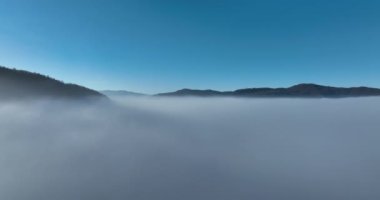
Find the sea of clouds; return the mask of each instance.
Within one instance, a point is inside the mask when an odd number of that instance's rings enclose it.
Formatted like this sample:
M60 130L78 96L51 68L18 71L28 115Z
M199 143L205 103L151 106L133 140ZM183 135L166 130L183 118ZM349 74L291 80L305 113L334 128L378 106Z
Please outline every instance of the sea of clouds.
M177 98L135 97L114 99L114 103L101 102L97 103L50 101L16 102L0 102L0 200L227 200L359 200L380 200L380 98L314 99Z

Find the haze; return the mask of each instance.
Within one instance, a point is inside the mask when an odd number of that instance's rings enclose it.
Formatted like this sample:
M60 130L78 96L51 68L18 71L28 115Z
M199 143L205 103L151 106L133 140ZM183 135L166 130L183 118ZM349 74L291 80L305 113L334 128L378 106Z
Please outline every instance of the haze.
M107 199L154 200L234 200L238 199L285 200L338 200L379 199L380 173L379 141L380 119L380 98L318 99L250 99L218 98L166 98L138 97L115 99L115 105L104 103L90 104L78 102L45 101L1 103L0 108L0 199L8 200L102 200Z

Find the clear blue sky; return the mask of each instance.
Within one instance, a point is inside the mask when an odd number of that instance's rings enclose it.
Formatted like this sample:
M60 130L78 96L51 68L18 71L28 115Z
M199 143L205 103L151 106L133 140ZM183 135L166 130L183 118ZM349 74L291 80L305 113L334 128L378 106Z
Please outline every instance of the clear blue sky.
M380 87L380 0L173 0L0 0L0 65L19 68L42 73L67 82L77 83L95 89L123 89L141 92L153 93L188 88L229 90L238 88L268 86L276 87L305 82L342 86L352 86L363 85Z

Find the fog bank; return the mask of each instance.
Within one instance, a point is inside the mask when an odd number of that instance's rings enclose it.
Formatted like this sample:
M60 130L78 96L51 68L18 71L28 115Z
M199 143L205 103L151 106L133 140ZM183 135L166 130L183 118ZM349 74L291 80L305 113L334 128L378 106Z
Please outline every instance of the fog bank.
M316 99L250 99L218 98L164 98L137 97L115 99L116 106L103 103L87 105L76 102L42 101L10 103L1 102L0 110L0 199L9 200L157 200L278 200L337 200L380 199L380 145L380 98Z

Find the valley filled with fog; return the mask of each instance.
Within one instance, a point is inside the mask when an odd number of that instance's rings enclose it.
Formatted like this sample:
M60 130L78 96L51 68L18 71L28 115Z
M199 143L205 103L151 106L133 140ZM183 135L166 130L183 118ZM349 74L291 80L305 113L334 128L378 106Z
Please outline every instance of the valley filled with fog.
M192 98L137 97L123 98L119 97L110 102L89 103L77 101L50 101L0 102L0 199L9 200L122 200L255 200L335 200L380 199L380 170L380 98L306 99Z

